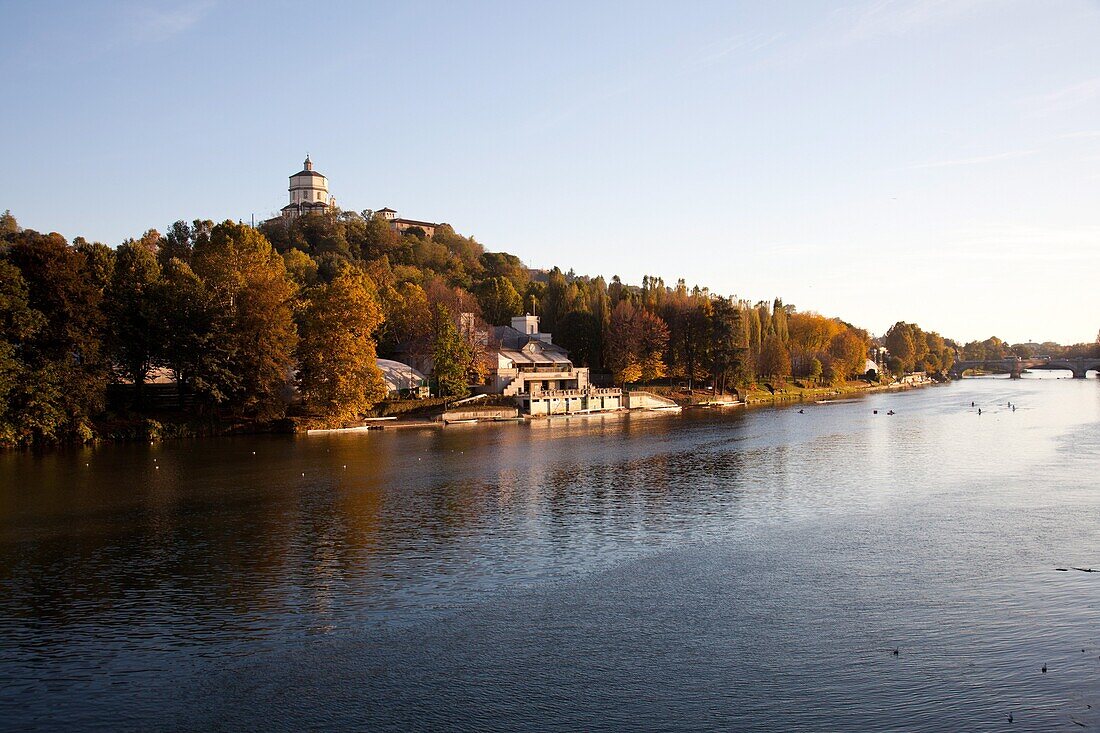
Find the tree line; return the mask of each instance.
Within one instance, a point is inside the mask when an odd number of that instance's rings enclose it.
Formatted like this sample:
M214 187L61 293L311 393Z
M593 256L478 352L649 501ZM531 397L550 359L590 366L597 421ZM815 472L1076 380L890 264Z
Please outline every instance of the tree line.
M526 312L540 315L542 329L570 351L573 362L620 384L665 380L722 391L763 381L796 378L827 385L863 374L873 340L866 331L837 319L799 310L779 300L751 302L647 275L639 286L560 270L534 271L510 253L486 251L480 243L442 224L431 237L416 228L399 234L382 218L366 211L270 220L255 228L234 222L178 221L161 234L153 229L116 247L22 229L9 212L0 221L0 445L32 445L93 439L106 411L107 385L132 385L130 411L142 413L147 382L158 371L171 373L190 414L219 421L273 421L291 412L330 424L356 419L387 395L375 358L413 354L431 359L434 391L442 395L461 395L488 375L495 358L485 330ZM896 370L945 369L954 343L900 323L884 337Z

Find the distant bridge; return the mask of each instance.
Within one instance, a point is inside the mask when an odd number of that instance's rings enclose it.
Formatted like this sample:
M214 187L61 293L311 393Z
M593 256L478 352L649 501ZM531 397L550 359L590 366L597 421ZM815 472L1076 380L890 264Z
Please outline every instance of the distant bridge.
M951 369L951 376L960 377L965 370L973 369L1010 374L1011 378L1019 378L1024 370L1042 369L1047 370L1064 370L1071 371L1075 379L1083 379L1090 370L1100 370L1100 357L1063 358L1059 357L1040 357L1028 358L1009 357L1001 359L977 360L963 360L955 362Z

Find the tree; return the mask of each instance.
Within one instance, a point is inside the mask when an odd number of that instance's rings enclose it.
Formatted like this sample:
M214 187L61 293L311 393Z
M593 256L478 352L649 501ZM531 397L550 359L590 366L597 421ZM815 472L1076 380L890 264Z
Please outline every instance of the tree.
M159 320L164 332L160 361L175 372L178 390L181 396L188 391L194 391L218 403L228 400L229 395L221 391L221 386L235 383L235 378L230 371L226 351L227 344L219 337L217 326L223 317L213 295L187 263L177 258L172 258L163 265L157 300L160 311Z
M636 312L635 324L638 334L638 350L637 359L641 369L640 378L644 381L651 381L667 376L667 371L663 356L669 340L669 331L666 324L659 316L645 309L641 309Z
M867 354L867 345L864 339L850 329L845 329L831 338L828 350L829 355L833 358L835 367L842 380L846 378L864 373Z
M11 446L26 442L30 425L23 411L28 401L28 391L37 389L34 378L32 365L28 363L24 345L45 325L45 317L30 306L28 288L19 269L5 260L0 259L0 446Z
M611 370L614 380L620 384L635 382L641 378L642 367L638 354L640 349L639 334L634 322L636 310L628 300L622 300L617 304L612 312L607 342L607 363Z
M887 349L892 358L896 360L891 369L898 373L912 372L917 359L917 350L913 327L909 324L904 322L898 322L887 331L884 341Z
M642 308L637 308L629 300L621 300L613 311L608 339L608 364L616 381L624 384L640 380L650 381L665 376L667 372L663 357L669 338L668 327L660 317Z
M811 360L808 377L816 382L821 379L823 372L823 363L816 357Z
M757 371L761 376L781 379L790 373L790 356L777 335L773 333L764 342L757 366Z
M372 334L382 322L383 316L374 285L366 274L355 268L348 268L329 284L316 286L308 292L306 305L300 319L300 339L297 351L299 368L297 381L307 409L333 423L342 423L360 416L386 395L385 383L376 362L376 349Z
M488 323L498 326L509 325L511 317L522 314L522 299L509 279L502 276L496 276L482 282L478 287L476 293L483 317Z
M473 358L468 345L459 333L450 311L444 303L436 303L433 314L433 336L432 341L433 375L439 396L463 397L468 393L467 374L471 366Z
M572 311L559 324L559 331L555 338L555 342L567 350L573 363L577 365L598 369L602 367L602 330L598 318L592 313L577 311Z
M204 374L195 375L204 386L207 395L239 415L267 419L282 416L286 406L285 388L289 382L297 336L292 310L296 287L287 275L283 261L263 235L250 227L227 221L214 227L208 242L195 247L192 259L193 271L199 276L216 312L208 342L220 351L216 369Z
M15 217L12 214L10 210L6 210L0 217L0 238L16 234L21 230Z
M298 249L289 249L282 255L287 273L299 288L305 288L316 284L319 277L318 273L319 269L318 263L303 251Z
M748 375L748 365L749 353L745 343L746 339L741 310L727 298L719 298L714 302L710 331L712 340L711 345L711 372L716 392L721 393L725 391L729 383L741 383Z
M111 327L107 333L107 343L115 372L135 385L135 404L143 405L143 386L158 357L163 353L165 334L161 320L162 312L159 306L161 268L153 252L143 243L129 240L118 247L112 278L106 292L105 309Z
M698 301L688 300L676 306L669 321L670 327L670 359L679 366L679 374L688 380L688 388L692 390L695 380L704 378L707 373L706 365L711 352L712 342L712 331L713 305L709 299L699 299Z
M92 418L102 410L107 371L102 355L104 321L101 309L101 295L87 269L87 260L56 234L44 235L28 229L4 237L12 244L7 253L8 261L18 269L26 287L28 307L42 315L41 326L23 338L17 349L19 358L27 368L27 379L12 397L16 403L8 409L19 415L20 443L31 444L65 441L86 441L94 436Z

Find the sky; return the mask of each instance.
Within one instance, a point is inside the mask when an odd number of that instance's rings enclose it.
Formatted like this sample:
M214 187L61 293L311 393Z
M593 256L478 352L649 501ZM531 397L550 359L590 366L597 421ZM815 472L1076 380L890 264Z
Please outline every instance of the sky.
M879 335L900 319L963 341L998 336L1009 341L1094 341L1100 325L1100 2L1093 0L896 0L713 2L324 2L15 2L0 0L0 73L5 80L0 128L0 203L26 227L115 244L180 219L265 219L286 203L288 179L308 152L343 209L391 208L410 218L447 222L493 251L510 251L528 264L639 282L646 273L753 300L779 297L797 307L843 318Z

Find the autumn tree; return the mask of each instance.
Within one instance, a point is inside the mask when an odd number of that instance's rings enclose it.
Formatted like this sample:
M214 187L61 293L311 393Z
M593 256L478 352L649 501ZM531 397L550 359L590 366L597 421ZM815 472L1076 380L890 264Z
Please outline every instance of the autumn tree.
M639 357L640 347L640 335L635 323L636 309L628 300L621 300L612 312L607 342L607 364L610 368L615 382L624 384L638 381L642 375L642 365Z
M292 309L296 288L288 276L282 259L260 231L228 221L214 227L208 242L196 246L191 263L216 311L209 343L221 352L217 370L196 376L208 395L237 414L264 419L279 417L286 409L285 389L289 381L297 335Z
M828 353L833 359L835 368L840 375L841 380L864 373L867 354L867 341L852 330L846 328L831 338L828 349Z
M669 338L668 327L660 317L643 308L635 307L629 300L621 300L613 311L607 343L608 349L607 359L615 381L622 383L634 382L641 380L650 381L666 376L668 370L663 359Z
M789 354L777 335L773 333L764 341L757 366L757 372L760 376L781 379L785 376L790 374L791 367Z
M386 395L386 389L382 374L377 365L376 347L372 335L381 323L383 316L374 285L366 274L350 266L330 283L316 286L307 292L305 307L300 318L300 340L297 347L299 388L307 410L335 424L352 420L360 416Z

